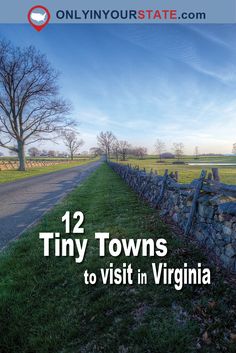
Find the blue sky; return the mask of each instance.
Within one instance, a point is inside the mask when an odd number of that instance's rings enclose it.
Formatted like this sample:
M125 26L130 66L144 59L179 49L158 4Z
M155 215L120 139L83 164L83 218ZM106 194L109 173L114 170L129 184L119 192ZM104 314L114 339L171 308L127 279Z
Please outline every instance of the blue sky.
M71 101L74 107L73 116L80 122L79 129L85 142L84 150L96 145L96 136L100 131L111 130L120 139L127 140L134 145L144 145L153 153L155 141L158 138L166 142L167 150L171 151L172 142L184 142L186 153L193 153L194 146L198 146L201 153L214 152L231 153L232 145L236 140L236 38L234 25L93 25L65 25L49 25L39 33L28 25L0 25L0 37L4 37L21 46L33 44L48 56L54 67L61 72L60 81L61 93ZM50 147L45 142L40 147ZM63 149L55 145L54 149Z

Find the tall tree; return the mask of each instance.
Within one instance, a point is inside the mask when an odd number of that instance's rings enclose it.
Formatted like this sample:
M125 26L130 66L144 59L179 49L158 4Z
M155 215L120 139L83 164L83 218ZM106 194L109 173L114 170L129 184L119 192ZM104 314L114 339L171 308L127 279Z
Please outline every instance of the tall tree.
M79 134L74 131L70 130L63 130L62 132L62 136L64 143L68 150L69 151L71 160L75 159L74 158L74 155L78 152L80 147L84 144L84 141L81 139L79 139Z
M25 146L39 140L51 138L53 133L72 123L64 117L70 110L69 104L63 99L58 96L58 74L52 67L45 56L32 46L24 48L15 47L8 42L4 41L0 41L0 146L9 150L17 153L19 161L19 170L25 170Z
M97 137L98 145L104 152L106 155L106 159L110 159L111 149L112 151L112 145L116 138L112 132L111 131L107 131L105 132L100 132L100 133Z
M112 152L115 157L116 161L120 160L119 159L120 147L119 141L116 139L115 138L112 144Z
M160 161L161 161L162 155L162 154L164 151L166 147L164 142L162 140L158 139L157 139L155 144L155 148L157 153L159 156Z
M173 148L175 153L175 157L179 160L180 160L184 153L184 145L181 141L180 143L173 143Z
M103 152L100 148L96 147L92 147L91 149L90 147L89 153L95 157L100 156L104 153Z
M140 159L143 159L146 154L147 156L147 149L146 147L138 146L140 147L135 147L131 148L130 153L131 154L132 154Z
M30 157L34 158L35 157L39 157L41 152L40 151L39 149L35 147L32 147L28 149L28 153Z
M55 158L57 155L57 151L53 150L48 150L47 155L47 156L51 158Z
M126 160L129 148L130 148L130 144L126 141L125 140L121 140L120 142L119 140L119 149L121 156L121 160L124 161Z

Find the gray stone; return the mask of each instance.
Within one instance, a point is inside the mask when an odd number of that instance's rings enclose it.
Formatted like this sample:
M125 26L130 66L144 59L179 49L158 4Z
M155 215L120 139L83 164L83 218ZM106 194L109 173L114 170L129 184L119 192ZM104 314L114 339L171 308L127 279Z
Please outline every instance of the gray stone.
M204 234L201 232L199 231L195 233L195 235L197 239L200 243L203 243L205 239Z
M228 226L223 226L223 234L230 236L232 233L232 232L231 228L227 227Z
M204 211L205 209L204 205L200 204L198 207L198 214L202 217L204 218L204 213L205 215Z
M175 213L174 214L172 217L173 221L177 223L178 221L178 215L179 214Z
M222 234L218 232L217 234L216 232L216 238L220 240L222 240L223 239Z
M219 246L216 242L216 247L214 249L214 253L218 256L220 257L221 253L222 255L222 250L221 243Z
M220 222L224 222L224 215L223 214L219 214L218 219Z
M205 206L204 204L200 204L198 208L198 212L200 216L204 218L208 218L212 219L214 215L214 209L213 207Z
M231 262L231 258L223 254L222 255L221 253L220 258L224 265L226 265L228 267Z
M229 244L225 246L225 255L229 257L233 257L236 253L236 246L232 244Z

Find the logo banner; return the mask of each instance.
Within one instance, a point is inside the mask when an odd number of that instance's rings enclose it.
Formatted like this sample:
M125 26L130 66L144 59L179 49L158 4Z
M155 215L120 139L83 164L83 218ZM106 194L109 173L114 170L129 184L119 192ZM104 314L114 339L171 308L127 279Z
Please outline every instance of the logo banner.
M137 0L125 0L116 1L102 0L98 1L92 0L70 0L66 1L60 0L57 1L49 0L36 3L33 1L27 0L20 2L13 0L9 0L2 5L0 16L0 23L26 23L30 22L32 26L41 30L48 22L57 24L64 23L82 24L91 23L155 23L159 24L168 23L181 23L185 24L192 23L236 23L236 5L235 0L229 0L216 2L211 0L197 0L159 1L149 0L145 1ZM37 10L35 20L27 16L29 11L33 8L46 8L45 22L38 21Z

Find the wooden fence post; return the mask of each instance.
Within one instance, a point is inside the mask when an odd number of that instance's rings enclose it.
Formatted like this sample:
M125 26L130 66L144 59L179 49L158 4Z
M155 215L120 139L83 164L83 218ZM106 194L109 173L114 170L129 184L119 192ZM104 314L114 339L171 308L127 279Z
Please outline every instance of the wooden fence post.
M175 177L177 183L179 179L179 176L178 171L175 171Z
M159 203L160 203L164 196L164 193L166 186L168 175L168 169L166 169L164 175L162 183L161 188L160 194L156 202L155 201L155 206L156 208Z
M219 172L218 168L212 168L213 180L217 182L221 181L220 180Z
M202 189L203 182L206 176L207 172L206 170L202 170L201 174L196 187L194 195L191 209L187 223L186 223L184 235L188 235L191 229L192 223L196 212L197 206L197 201L199 197L201 189Z
M213 176L211 172L209 172L207 177L208 181L211 181Z
M140 196L141 198L144 194L147 188L152 180L152 171L147 178L146 184L144 184L144 185L140 190Z

